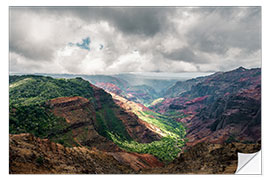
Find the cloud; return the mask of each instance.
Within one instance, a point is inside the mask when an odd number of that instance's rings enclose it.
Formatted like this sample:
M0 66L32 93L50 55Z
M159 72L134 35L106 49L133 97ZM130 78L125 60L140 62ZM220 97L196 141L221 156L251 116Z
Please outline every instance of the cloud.
M211 71L228 70L237 66L252 67L261 67L261 7L210 7L137 7L10 7L10 38L9 42L10 52L10 69L14 72L44 72L90 74L106 74L126 72L171 72L194 71Z
M88 8L75 8L61 9L64 10L60 12L56 8L57 13L67 13L67 12L73 16L79 17L87 22L92 23L95 21L107 21L111 25L118 29L120 31L125 34L132 35L142 35L151 37L163 30L167 28L166 26L169 21L167 19L169 14L170 14L174 11L173 9L169 10L165 8L150 8L128 7L124 8L120 7L110 8L94 8L90 7Z
M180 61L188 62L192 63L199 63L201 64L208 63L208 60L204 58L201 56L196 55L192 50L193 49L186 47L182 47L184 48L177 49L169 53L164 53L164 56L169 59L171 60Z
M260 7L238 8L226 8L224 7L222 8L210 8L194 9L194 14L199 13L197 23L193 27L187 34L188 41L191 46L205 52L223 54L231 48L242 48L248 52L255 51L261 49L261 12Z
M67 17L63 17L59 18L56 16L49 15L45 15L33 12L23 8L17 8L13 7L10 11L10 32L9 47L10 51L22 55L27 58L31 60L40 61L45 61L52 60L54 56L55 51L59 48L63 47L70 41L78 40L82 37L76 38L73 34L75 33L80 36L81 32L79 28L81 26L81 22L77 19L71 19Z

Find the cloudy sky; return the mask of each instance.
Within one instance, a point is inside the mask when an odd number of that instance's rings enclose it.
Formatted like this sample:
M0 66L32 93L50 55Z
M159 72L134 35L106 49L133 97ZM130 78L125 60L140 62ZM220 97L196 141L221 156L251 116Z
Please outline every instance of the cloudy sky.
M31 73L62 73L85 74L108 74L132 72L183 72L226 71L242 66L249 68L261 66L261 9L257 7L242 7L190 8L186 7L170 8L130 8L116 7L112 8L62 7L55 8L51 7L10 7L9 43L10 51L10 72Z

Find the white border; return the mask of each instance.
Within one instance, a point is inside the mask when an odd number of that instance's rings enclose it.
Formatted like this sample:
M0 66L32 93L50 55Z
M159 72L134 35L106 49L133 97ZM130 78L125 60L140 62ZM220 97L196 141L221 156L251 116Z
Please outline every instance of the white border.
M172 179L189 178L194 179L200 178L209 180L210 179L214 179L243 178L247 179L252 178L269 179L269 172L268 168L269 162L269 155L266 153L269 149L269 139L270 118L268 114L269 104L266 104L270 101L269 96L270 90L268 77L270 77L268 68L270 59L269 56L269 47L270 38L269 40L270 27L269 29L270 16L269 1L265 0L191 0L187 1L173 0L117 0L117 2L114 0L1 0L0 12L1 24L1 39L0 47L1 53L1 64L0 68L1 76L1 91L0 95L1 105L0 107L1 111L1 116L0 120L1 126L1 149L0 156L1 164L0 168L1 172L1 178L12 178L34 179L63 178L68 179L81 178L85 179L94 178L132 179L151 178L168 178ZM219 176L211 175L205 175L201 176L195 175L168 175L164 176L154 175L126 176L120 175L108 176L87 176L77 175L60 177L51 175L52 176L44 176L28 175L24 176L8 175L8 127L8 69L8 6L262 6L262 59L262 75L263 79L262 84L262 133L262 143L263 149L262 153L263 169L263 176L253 175L254 176L242 175Z

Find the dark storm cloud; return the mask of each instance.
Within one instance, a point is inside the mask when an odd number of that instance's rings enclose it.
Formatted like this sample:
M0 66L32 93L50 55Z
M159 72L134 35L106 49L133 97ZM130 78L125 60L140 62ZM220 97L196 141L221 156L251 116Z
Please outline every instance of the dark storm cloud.
M107 8L87 8L85 9L73 9L73 13L78 16L87 21L98 20L96 19L104 20L108 21L123 33L128 34L144 35L149 36L153 36L157 33L163 29L163 27L166 23L166 14L170 12L163 9L157 8L114 8L109 9Z
M153 36L168 27L168 22L167 18L169 13L171 13L174 11L169 11L165 9L155 8L150 9L150 8L127 8L123 10L115 9L111 13L109 17L110 17L112 23L122 32L128 34L135 34L140 35L142 34L148 36Z
M112 24L115 28L119 29L122 33L129 34L142 35L149 36L153 36L164 29L168 28L168 15L172 15L175 11L175 8L144 7L145 8L139 7L124 7L126 8L120 7L51 7L53 8L36 7L28 10L33 11L47 15L51 15L54 14L60 18L64 16L70 16L74 17L75 16L86 21L91 23L95 22L102 21L102 20L107 21Z
M222 54L226 53L228 49L233 47L240 48L248 52L253 52L257 50L261 49L261 12L260 7L240 8L221 7L217 8L209 8L195 9L193 13L198 13L200 17L198 22L187 35L188 41L191 47L193 47L205 52Z
M205 58L199 57L196 55L195 54L191 49L192 48L185 47L183 48L177 49L169 53L165 53L163 54L164 56L165 57L171 60L180 61L182 61L194 63L207 63L207 60L203 59Z
M17 40L12 38L10 38L10 44L9 48L10 52L15 52L18 54L23 55L23 56L32 60L49 60L53 57L54 47L49 47L44 44L34 45L36 44L27 43L21 40Z

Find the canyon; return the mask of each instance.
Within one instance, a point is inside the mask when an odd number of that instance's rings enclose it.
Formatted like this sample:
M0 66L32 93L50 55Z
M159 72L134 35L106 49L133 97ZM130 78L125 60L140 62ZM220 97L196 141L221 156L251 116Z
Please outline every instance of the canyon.
M123 76L94 76L74 77L70 75L64 78L59 75L46 76L38 75L32 75L10 76L10 148L10 174L17 174L79 174L135 174L139 173L148 174L164 174L207 174L234 173L237 165L237 152L251 153L259 151L261 146L261 68L247 69L240 67L234 70L226 72L217 72L207 76L199 77L184 81L161 81L156 91L153 85L157 80L148 80L149 84L141 85L131 85ZM162 84L168 86L160 89Z

